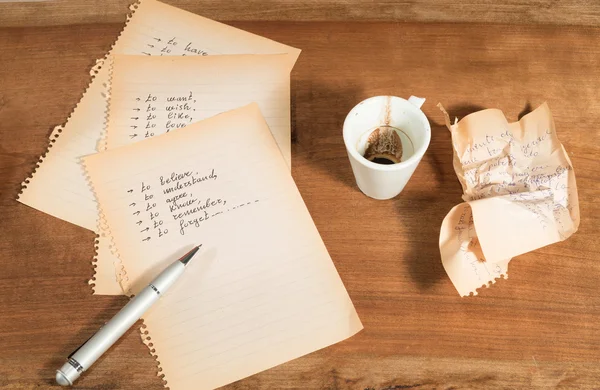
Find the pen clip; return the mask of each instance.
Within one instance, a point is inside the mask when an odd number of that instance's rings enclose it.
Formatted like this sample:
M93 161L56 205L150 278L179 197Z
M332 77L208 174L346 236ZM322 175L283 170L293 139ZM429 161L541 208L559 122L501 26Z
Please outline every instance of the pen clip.
M90 337L72 352L68 355L67 359L69 359L80 349L82 349L80 348L92 338Z
M93 334L78 347L72 352L68 355L67 360L71 358L74 354L94 336L97 332ZM103 326L97 330L100 331L98 330L102 329Z

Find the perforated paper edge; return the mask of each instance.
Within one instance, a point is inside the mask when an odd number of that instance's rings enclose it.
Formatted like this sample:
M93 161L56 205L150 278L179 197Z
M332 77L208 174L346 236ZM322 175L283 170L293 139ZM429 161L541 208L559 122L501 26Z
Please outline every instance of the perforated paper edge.
M104 58L98 59L89 72L91 77L86 87L79 100L70 112L67 118L63 124L55 126L49 137L49 142L47 148L40 156L35 166L31 172L21 183L21 188L15 200L20 201L22 195L27 188L39 168L44 161L59 138L68 122L70 121L74 113L80 105L82 100L85 96L96 77L96 76L105 64L111 52L117 43L139 6L143 0L141 0L129 6L129 11L124 27L115 41L111 46L110 52ZM95 287L98 256L99 232L96 232L96 238L94 244L94 255L91 261L93 272L92 277L87 281L90 286L92 294L96 293ZM105 138L104 134L101 134L100 142ZM102 147L99 144L97 148ZM99 224L101 219L99 215Z
M96 234L94 242L94 255L92 259L91 264L93 269L93 273L91 278L88 281L88 285L90 285L92 293L92 295L96 295L96 289L95 291L96 283L95 285L96 279L97 269L99 245L99 236L96 232Z
M117 262L113 263L113 267L115 271L116 280L126 295L130 295L130 286L126 271L121 261L117 248L115 244L104 214L100 206L99 207L98 230L101 235L106 235L110 242L109 247ZM112 89L112 85L114 58L112 55L109 55L106 60L108 68L108 82L105 86L105 95L107 99L106 109L104 113L103 132L97 148L100 152L108 150L108 125L110 118L110 98Z
M130 283L125 268L122 263L114 239L102 208L98 201L98 229L96 241L96 253L92 262L94 266L94 274L89 282L91 286L94 286L95 277L98 258L98 239L101 235L106 237L109 241L109 247L111 251L115 256L119 263L113 264L117 280L122 289L126 295L131 296ZM113 70L112 69L113 57L111 57L112 50L117 43L136 11L144 0L140 0L130 6L130 13L127 18L125 25L119 36L104 59L109 67L108 83L105 87L106 98L107 104L106 103L105 117L103 129L97 148L98 152L107 150L107 141L108 137L107 128L109 117L109 109ZM147 347L150 354L155 360L157 367L157 377L161 380L164 387L168 389L167 382L156 351L153 347L152 340L149 329L144 322L140 329L140 336L142 341ZM94 184L84 163L80 160L86 178L96 199L97 196Z
M117 280L125 295L130 296L132 295L128 276L124 266L121 261L121 257L115 244L113 236L100 203L98 202L98 238L101 235L106 236L109 241L109 247L118 262L113 264ZM112 50L117 43L136 11L144 0L140 0L130 6L130 13L127 18L124 29L121 32L105 58L109 67L108 83L105 87L106 99L107 100L103 130L97 148L98 151L104 151L108 149L108 136L107 129L110 112L110 97L112 86L113 68L112 70L113 58L111 55ZM142 342L146 345L150 354L155 360L157 368L157 376L161 381L164 387L169 389L165 375L157 354L153 346L152 340L149 329L145 323L139 329ZM93 182L84 163L80 160L84 170L86 178L97 200L97 194ZM95 278L96 270L96 266L94 263L94 274L90 280L90 285ZM98 262L97 249L93 263Z
M499 280L504 280L508 279L508 271L495 278L492 278L488 283L484 284L479 287L476 288L468 294L464 295L461 296L463 297L470 297L477 296L481 290L483 290L489 288Z
M130 5L129 10L125 24L111 48L104 58L100 60L102 65L108 66L108 84L104 86L106 102L106 108L104 114L105 118L97 147L98 152L106 150L106 137L107 139L106 128L108 111L108 107L110 95L110 87L112 79L112 58L111 53L115 46L118 42L143 0L140 0ZM98 204L98 216L95 246L95 253L92 261L93 269L93 273L88 283L91 287L93 296L96 294L95 285L97 270L97 264L99 260L98 248L100 235L101 237L107 232L103 229L107 224ZM122 263L112 265L114 266L117 283L120 279L119 275L125 273ZM111 236L109 246L114 255L119 258ZM91 182L87 171L80 160L85 172L86 178L91 187ZM93 186L92 191L96 196ZM121 284L123 291L129 291L124 289ZM94 75L99 72L95 71Z
M107 103L106 108L104 112L104 119L103 123L101 136L96 149L100 152L108 150L108 127L110 116L110 101L112 89L112 84L114 68L114 56L109 54L107 57L108 80L106 85L104 85L104 95Z
M170 389L167 379L160 362L158 354L155 349L152 340L148 326L144 322L140 328L140 336L143 342L147 347L151 356L152 356L155 361L157 365L157 375L166 389Z
M97 59L95 65L90 69L89 73L91 77L90 81L82 94L80 99L71 111L63 124L55 126L49 137L49 142L47 148L40 156L35 166L29 175L21 183L21 188L15 200L20 201L21 197L38 170L62 133L66 124L69 122L73 114L80 104L82 100L104 63L104 58L101 59Z
M140 328L139 327L141 340L148 348L148 350L155 360L157 365L157 375L162 382L164 387L168 389L167 382L160 363L158 355L154 347L148 326L144 322ZM111 250L119 261L121 260L120 255L114 241L114 237L111 232L110 226L107 221L102 207L98 201L99 218L98 221L98 229L110 242L110 246ZM125 294L130 297L133 295L131 291L129 280L127 277L124 267L121 262L120 267L122 278L119 282ZM96 187L94 181L90 175L86 165L82 158L81 162L84 172L84 174L90 185L93 194L97 197Z

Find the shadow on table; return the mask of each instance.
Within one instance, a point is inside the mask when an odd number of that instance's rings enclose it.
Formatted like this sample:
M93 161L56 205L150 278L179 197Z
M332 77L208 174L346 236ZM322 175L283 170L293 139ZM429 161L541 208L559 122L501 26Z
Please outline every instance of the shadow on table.
M294 157L304 160L313 168L326 173L334 179L336 183L347 187L358 189L354 180L346 152L342 135L343 124L347 114L354 106L367 97L356 87L344 85L315 85L309 81L305 83L294 79L291 86L294 93L292 103L292 148ZM294 161L291 165L294 169Z
M409 272L411 277L421 291L427 290L447 276L442 264L439 251L439 235L442 222L449 211L456 205L462 202L462 191L455 174L453 166L453 153L451 136L441 113L434 118L429 117L432 133L430 145L420 164L428 164L433 172L432 178L425 178L426 181L430 180L434 183L421 183L426 190L418 191L409 198L403 198L401 193L395 200L400 218L404 215L412 216L405 230L412 236L407 239L411 246L407 259ZM483 107L467 104L460 104L446 108L453 124L455 116L460 119L469 114L484 109Z
M528 101L525 106L523 110L518 114L518 120L520 120L526 115L532 112L533 110L530 102Z
M431 177L420 177L421 182L415 182L414 176L408 184L422 188L404 192L390 201L395 202L398 215L410 237L406 237L406 242L411 246L408 257L400 260L408 263L408 269L411 277L421 291L427 290L446 276L439 254L439 232L443 220L452 207L462 202L462 191L455 174L452 163L453 153L451 135L440 112L435 119L429 118L432 130L432 138L430 146L417 169L423 169L422 164L428 164L433 172ZM293 133L293 145L295 158L301 158L313 168L325 172L343 186L345 190L360 191L357 186L347 157L342 135L343 122L348 112L358 103L367 97L364 93L352 88L330 88L323 86L317 89L312 86L296 92L292 113ZM453 123L455 116L460 119L469 114L485 108L468 104L460 104L446 108Z

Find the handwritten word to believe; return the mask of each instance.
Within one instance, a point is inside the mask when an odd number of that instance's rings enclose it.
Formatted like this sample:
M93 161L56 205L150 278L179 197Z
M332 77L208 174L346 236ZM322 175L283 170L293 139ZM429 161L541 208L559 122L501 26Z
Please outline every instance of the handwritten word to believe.
M188 187L207 180L215 180L219 177L215 173L215 169L212 169L210 174L202 177L198 176L195 176L193 171L189 171L182 173L173 173L168 177L161 176L159 178L161 186L172 184L172 185L163 189L163 193L166 194Z

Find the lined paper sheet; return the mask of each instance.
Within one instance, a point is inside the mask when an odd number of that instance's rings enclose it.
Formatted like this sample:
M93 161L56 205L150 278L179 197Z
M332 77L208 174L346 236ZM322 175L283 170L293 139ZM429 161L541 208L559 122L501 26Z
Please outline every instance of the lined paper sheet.
M290 99L288 55L282 54L267 55L234 55L179 57L159 57L116 55L111 59L111 83L109 105L107 113L106 147L110 149L132 143L184 127L191 123L253 102L257 102L289 167L291 162ZM116 261L112 253L103 251L97 255L97 270L109 270ZM121 273L117 272L116 280L120 282L122 277ZM100 229L101 240L105 240L105 233Z
M267 55L231 55L200 57L158 57L117 55L112 62L112 73L106 135L107 148L111 149L181 128L200 120L254 102L258 104L288 166L291 162L290 95L288 56L284 54Z
M82 98L65 124L56 128L51 135L52 142L47 153L31 178L27 179L18 200L23 203L46 213L91 230L97 230L97 206L81 167L80 157L95 152L104 127L106 104L103 94L109 79L105 61L101 60L90 72L94 77ZM202 17L153 0L142 0L131 8L133 13L111 51L115 54L162 56L180 56L222 54L238 54L287 53L290 70L299 55L300 50ZM104 283L115 284L114 279L104 280L101 274L96 274L95 293L108 293L114 289L114 284L103 290ZM101 236L99 246L105 246L105 241Z
M257 104L252 104L190 125L182 129L126 146L86 157L84 163L134 292L138 291L175 258L197 244L203 244L201 254L196 256L183 277L144 317L150 337L168 386L172 389L208 389L218 387L335 343L353 335L363 327L306 208Z
M106 102L102 95L104 89L103 84L108 83L108 71L105 65L96 71L97 73L88 90L61 131L53 135L60 134L39 168L19 197L19 201L45 212L91 230L96 230L97 217L95 202L86 180L81 171L79 157L94 153L102 132L105 118ZM179 56L183 55L287 53L290 70L299 54L299 50L187 12L153 0L142 0L114 46L112 53L119 54L152 55L168 55Z

